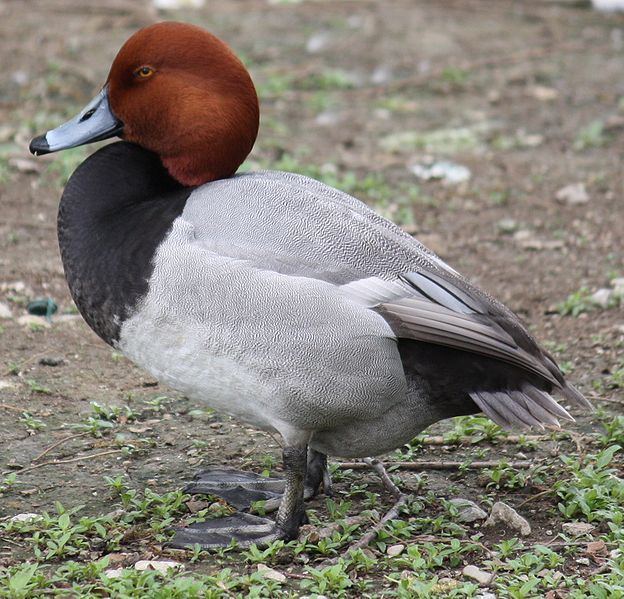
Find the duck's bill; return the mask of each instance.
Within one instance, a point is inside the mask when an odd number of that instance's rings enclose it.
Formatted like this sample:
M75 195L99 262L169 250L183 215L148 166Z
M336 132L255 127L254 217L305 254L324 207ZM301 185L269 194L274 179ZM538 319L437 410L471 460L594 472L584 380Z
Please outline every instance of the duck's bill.
M121 134L123 130L123 123L113 114L109 103L107 86L105 86L99 94L74 118L54 129L33 139L29 147L32 154L39 155L45 154L107 139Z

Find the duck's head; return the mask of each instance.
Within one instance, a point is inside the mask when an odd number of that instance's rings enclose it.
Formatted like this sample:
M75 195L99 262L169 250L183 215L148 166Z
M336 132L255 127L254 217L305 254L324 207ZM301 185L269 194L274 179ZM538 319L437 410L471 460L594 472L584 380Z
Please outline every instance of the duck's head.
M115 58L104 86L98 95L72 120L31 140L30 149L33 154L49 153L117 136L157 153L171 176L184 185L192 186L233 175L252 149L258 132L259 110L255 88L244 65L222 41L199 27L178 22L162 22L139 30L123 46Z

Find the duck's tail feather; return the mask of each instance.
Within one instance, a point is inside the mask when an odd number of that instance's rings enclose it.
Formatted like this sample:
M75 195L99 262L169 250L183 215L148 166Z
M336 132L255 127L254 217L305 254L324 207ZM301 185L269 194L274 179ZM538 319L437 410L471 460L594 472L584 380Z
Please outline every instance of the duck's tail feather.
M544 431L544 426L551 426L560 427L559 419L575 421L568 411L555 401L550 394L529 383L522 385L521 390L487 391L476 391L469 394L471 398L484 414L505 429L516 428L524 429L534 427ZM570 386L566 386L561 390L565 398L582 405L591 405L577 390Z
M566 382L560 390L565 399L575 404L588 409L594 412L594 408L590 401L577 389L572 385Z

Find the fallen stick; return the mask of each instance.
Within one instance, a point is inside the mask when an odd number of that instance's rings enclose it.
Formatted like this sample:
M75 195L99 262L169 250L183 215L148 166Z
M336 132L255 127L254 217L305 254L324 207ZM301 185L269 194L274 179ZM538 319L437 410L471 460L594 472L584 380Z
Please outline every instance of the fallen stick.
M419 470L447 470L474 469L492 468L504 464L512 468L525 469L534 466L534 462L528 461L523 461L507 462L504 460L492 460L488 461L458 462L410 461L412 462L388 462L388 467L397 467L397 469L418 471ZM370 467L366 462L341 462L336 465L342 469L364 470Z
M522 502L518 505L518 509L522 507L526 504L534 500L555 492L555 488L550 488L548 489L540 492L536 494L529 497Z
M39 460L51 451L57 447L73 439L85 436L90 434L90 431L86 431L68 436L56 442L47 448L43 451L37 456L30 461L34 463Z
M457 445L465 443L467 444L475 444L470 436L454 440L449 440L442 436L428 436L418 439L417 443L424 445ZM507 436L502 436L492 440L492 442L513 444L518 443L543 441L551 438L547 435L509 435ZM478 441L489 441L487 438L483 438Z
M6 404L0 403L0 408L20 412L20 413L24 411L24 409L13 406Z
M401 509L407 502L410 496L403 494L390 478L383 464L378 460L374 458L365 458L362 464L365 467L374 469L380 478L385 488L392 494L395 499L395 503L387 513L375 524L357 541L351 544L343 554L358 550L368 546L372 542L388 521L398 518ZM335 563L335 559L323 562L323 565Z
M116 450L110 450L69 459L63 460L53 460L37 464L18 470L9 470L2 473L4 475L14 472L21 474L29 472L42 467L49 466L60 465L82 461L119 453L123 451L121 448Z

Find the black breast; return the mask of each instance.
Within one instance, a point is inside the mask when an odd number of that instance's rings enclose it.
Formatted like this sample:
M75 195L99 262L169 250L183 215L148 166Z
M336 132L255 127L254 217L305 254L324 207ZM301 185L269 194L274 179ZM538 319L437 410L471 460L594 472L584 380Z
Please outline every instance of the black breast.
M59 206L58 223L59 244L66 277L73 298L81 314L92 329L110 345L118 339L121 325L146 292L153 267L152 260L157 247L168 233L174 220L181 212L193 188L183 187L168 174L155 154L127 142L120 142L105 146L82 163L71 177L65 189Z

